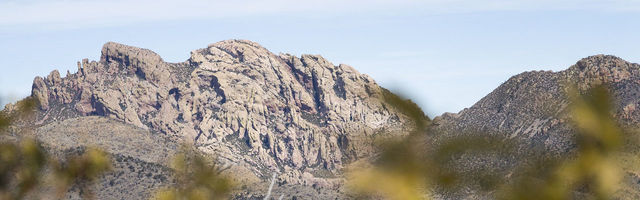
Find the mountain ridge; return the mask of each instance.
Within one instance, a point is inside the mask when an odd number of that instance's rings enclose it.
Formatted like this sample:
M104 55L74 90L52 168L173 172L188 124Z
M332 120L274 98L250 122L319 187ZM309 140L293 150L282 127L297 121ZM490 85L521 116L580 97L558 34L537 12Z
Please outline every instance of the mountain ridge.
M216 155L224 166L232 166L232 172L247 175L239 178L252 181L251 191L234 196L240 199L258 197L266 189L259 185L266 183L273 173L277 174L278 191L289 197L315 198L318 194L325 198L343 197L343 169L350 163L374 155L373 140L378 137L403 136L406 132L407 117L385 102L384 98L392 93L377 85L373 79L344 64L334 65L319 55L303 54L299 57L284 53L276 55L257 43L245 40L224 40L190 52L190 58L183 62L173 63L166 62L154 51L110 42L104 44L99 61L81 60L76 73L69 73L63 78L56 69L47 76L34 78L32 96L41 103L36 116L36 135L52 149L60 149L65 142L46 136L46 132L63 133L66 124L76 121L87 123L106 123L102 117L134 126L138 132L166 137L173 141L186 141L205 153ZM513 76L473 105L456 113L445 113L433 119L427 130L440 134L435 139L478 132L501 135L524 142L517 149L525 152L529 149L541 148L546 152L561 154L569 152L575 145L570 138L575 131L569 123L567 90L573 84L580 92L599 84L609 84L616 100L615 114L626 126L640 123L640 112L636 108L640 103L640 66L609 54L585 57L563 71L528 71ZM118 166L165 166L164 161L132 160L118 161ZM145 184L157 186L165 183L150 178ZM94 137L91 133L99 130L80 129L86 137ZM117 139L105 137L106 144ZM297 193L286 191L296 187ZM155 170L159 174L166 175L166 172ZM128 155L113 151L118 155Z
M194 50L186 61L177 63L168 63L151 50L110 42L104 44L99 61L81 60L76 73L69 73L63 78L56 69L45 77L35 77L31 95L41 104L36 115L36 127L91 116L101 116L120 121L148 131L152 134L162 134L176 141L184 141L209 154L215 155L223 165L234 165L251 179L265 181L277 172L278 184L291 184L331 190L342 184L341 178L342 170L348 163L373 155L373 138L402 134L406 117L384 101L385 96L393 94L377 85L373 79L344 64L335 65L318 55L303 54L299 57L288 54L274 54L258 44L247 40L227 40L210 44L205 48Z

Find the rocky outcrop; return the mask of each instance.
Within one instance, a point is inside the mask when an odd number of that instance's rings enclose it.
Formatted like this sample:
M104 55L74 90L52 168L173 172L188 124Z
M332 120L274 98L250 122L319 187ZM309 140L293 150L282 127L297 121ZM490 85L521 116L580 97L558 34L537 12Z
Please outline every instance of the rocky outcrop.
M297 184L328 188L336 187L340 181L337 177L345 164L372 153L372 149L367 145L373 137L383 132L388 133L398 131L406 119L381 100L388 92L376 84L374 80L347 65L334 65L319 55L303 55L299 57L288 54L275 55L254 42L243 40L227 40L191 52L191 57L184 63L168 63L152 51L110 42L104 45L100 61L90 61L86 59L78 63L78 73L68 73L63 79L56 70L44 78L37 77L34 81L32 95L40 101L39 124L44 125L56 121L84 116L102 116L118 120L155 133L164 134L177 141L185 141L193 144L203 151L215 155L223 162L246 168L259 178L266 179L276 171L280 184Z

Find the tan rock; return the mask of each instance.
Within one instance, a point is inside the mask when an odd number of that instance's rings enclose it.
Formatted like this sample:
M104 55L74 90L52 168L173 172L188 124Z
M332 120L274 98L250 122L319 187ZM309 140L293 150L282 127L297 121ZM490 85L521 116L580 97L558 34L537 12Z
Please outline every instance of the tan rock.
M333 182L301 170L321 170L336 174L349 162L371 154L373 150L366 143L350 142L359 141L384 127L388 130L398 129L404 117L385 106L381 99L384 91L369 77L359 73L347 65L334 65L319 55L303 55L299 58L288 54L275 55L256 43L244 40L227 40L210 45L206 48L192 51L189 60L181 63L167 63L152 51L110 42L103 46L100 62L84 60L78 63L79 71L61 78L55 70L46 79L38 78L34 79L33 96L40 100L43 110L59 109L50 106L53 101L73 107L77 116L98 115L109 117L146 129L166 134L174 139L196 144L202 151L220 156L230 163L241 163L257 177L269 177L272 172L277 171L291 184L313 184L329 187Z

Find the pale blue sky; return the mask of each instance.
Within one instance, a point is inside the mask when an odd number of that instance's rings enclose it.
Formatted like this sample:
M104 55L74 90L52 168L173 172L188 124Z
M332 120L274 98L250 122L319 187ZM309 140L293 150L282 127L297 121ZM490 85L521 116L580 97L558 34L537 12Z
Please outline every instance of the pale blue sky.
M562 70L584 57L596 54L613 54L632 62L640 62L640 0L578 1L525 0L521 1L491 0L408 0L390 1L370 0L340 1L336 0L312 1L279 0L273 1L244 0L238 1L212 1L192 0L178 1L156 0L113 1L99 0L0 0L0 95L16 98L28 95L34 76L44 76L54 69L75 72L77 61L83 58L98 60L102 43L112 41L147 48L159 53L166 61L179 62L186 60L190 51L224 39L246 39L256 41L275 53L320 54L335 64L346 63L371 76L386 88L401 90L420 104L431 117L446 112L456 112L473 104L511 76L529 70Z

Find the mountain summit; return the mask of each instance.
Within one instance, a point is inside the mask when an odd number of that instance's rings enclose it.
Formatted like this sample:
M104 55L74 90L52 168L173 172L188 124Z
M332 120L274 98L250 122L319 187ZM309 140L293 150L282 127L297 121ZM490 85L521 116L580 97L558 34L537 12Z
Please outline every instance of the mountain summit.
M203 152L215 156L226 172L232 174L245 185L233 197L239 199L263 198L272 175L276 174L275 193L283 194L286 198L319 199L343 198L344 169L349 164L377 154L371 143L378 137L403 135L410 119L383 100L392 93L377 85L373 79L344 64L335 65L318 55L273 54L255 42L243 40L225 40L194 51L186 62L169 63L150 50L109 42L103 46L100 61L81 60L76 73L69 73L63 78L57 70L47 76L34 78L32 96L40 102L33 133L49 151L65 154L90 146L97 146L106 150L115 158L114 170L105 175L97 190L99 198L117 198L130 199L147 198L153 190L172 184L167 165L169 157L175 153L180 143L192 145ZM485 167L497 169L498 175L508 179L527 153L541 153L546 156L569 155L576 147L573 137L577 131L572 125L567 92L572 86L583 92L596 85L605 84L610 88L615 105L613 114L625 127L636 127L640 120L640 65L628 62L614 56L596 55L582 59L562 72L538 71L525 72L512 77L474 105L457 113L445 113L430 122L424 146L429 148L450 137L479 133L499 136L516 142L514 153L505 158L496 159L489 157L464 158L456 167L468 170ZM470 198L477 199L491 198L491 194L469 188L459 194L443 194L441 198L450 199ZM637 183L640 177L635 169L627 167L625 176L630 182ZM621 192L634 191L638 184L631 184Z
M640 87L640 65L628 62L614 56L606 55L596 55L582 59L567 69L559 72L543 71L537 71L525 72L512 77L493 91L472 106L456 114L448 113L434 119L434 129L453 133L479 132L478 131L497 134L503 134L511 138L518 137L526 138L527 142L539 145L551 151L562 152L568 151L574 145L567 142L574 131L570 128L568 110L569 101L567 96L569 87L576 87L581 90L585 90L595 85L604 84L609 85L616 101L616 113L624 120L640 121L640 113L632 112L631 108L640 103L637 91Z
M62 123L66 120L88 120L85 116L99 116L122 122L147 131L153 135L164 135L174 141L183 141L194 145L203 152L215 155L225 165L231 166L250 180L268 180L276 172L278 183L311 186L315 188L333 188L342 181L337 177L346 164L371 154L372 149L365 146L375 135L400 129L406 118L384 102L382 97L390 93L376 84L373 79L344 64L334 65L319 55L303 55L299 57L288 54L273 54L257 43L245 40L227 40L212 44L205 48L192 51L189 60L179 63L169 63L150 50L109 42L103 46L100 61L89 61L85 59L78 63L78 73L68 73L63 79L57 71L52 71L46 78L36 77L33 84L32 96L38 100L41 106L37 121L39 126ZM100 132L87 126L86 132Z
M508 180L516 171L520 165L532 162L531 158L553 158L557 156L570 156L576 152L578 145L575 139L578 132L574 124L569 95L571 88L575 88L578 92L583 93L594 86L603 85L609 89L613 101L611 115L617 119L619 124L631 132L625 142L631 145L637 143L636 131L640 122L640 112L637 108L640 104L640 65L628 62L617 57L608 55L596 55L582 59L565 70L556 72L548 71L537 71L525 72L512 77L472 106L457 113L447 113L434 119L429 129L438 136L429 138L431 144L437 144L449 137L464 136L479 134L483 136L497 136L518 144L507 157L501 158L484 157L480 156L460 162L462 168L469 169L484 166L499 170L498 175ZM627 199L637 199L640 176L635 166L637 154L623 154L622 168L625 172L625 182L614 198ZM492 198L490 194L478 190L461 194L451 195L446 199L457 199L462 198L479 199Z

